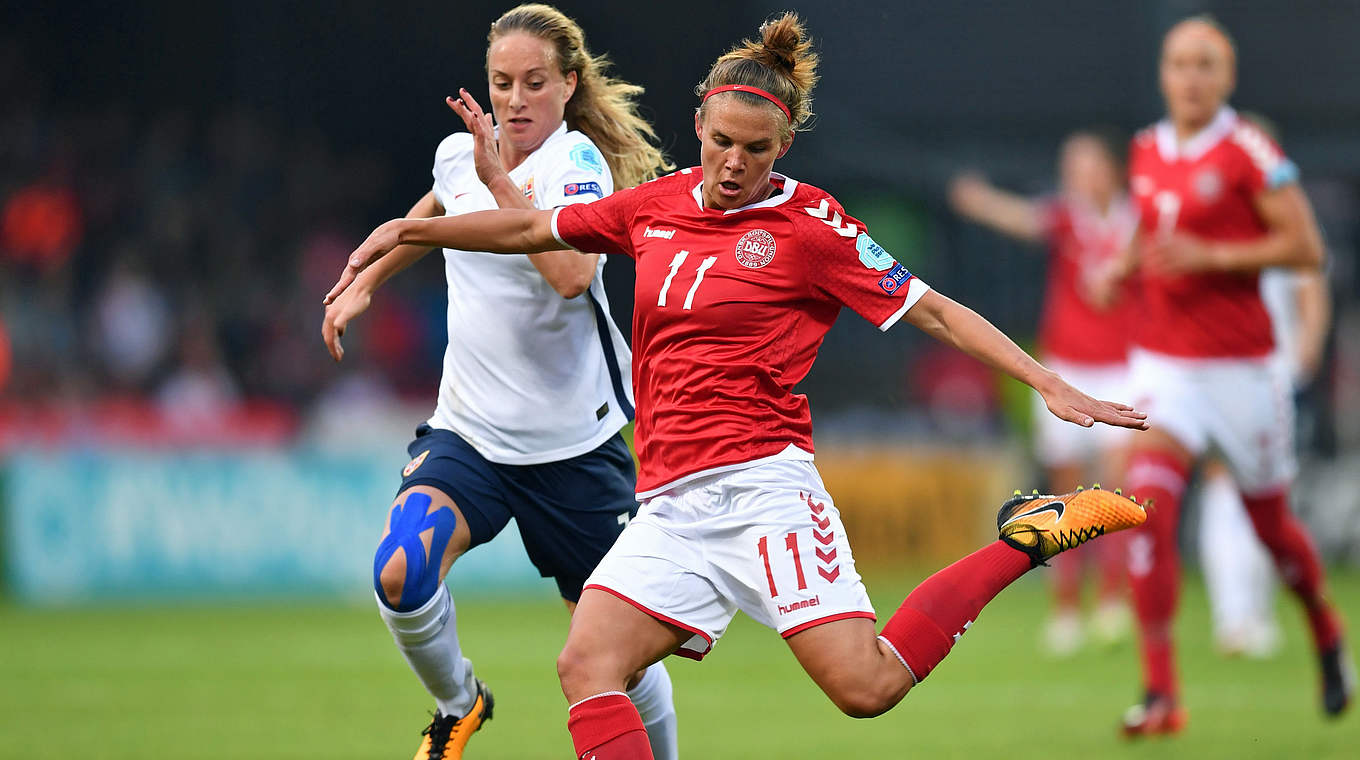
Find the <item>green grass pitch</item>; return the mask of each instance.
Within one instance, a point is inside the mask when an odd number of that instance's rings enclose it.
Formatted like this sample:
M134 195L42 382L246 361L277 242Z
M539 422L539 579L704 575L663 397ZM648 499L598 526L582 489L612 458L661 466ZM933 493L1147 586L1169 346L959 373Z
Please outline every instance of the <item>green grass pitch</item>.
M778 636L741 616L704 664L671 658L684 757L691 758L1135 758L1360 758L1360 711L1326 722L1318 711L1314 663L1292 600L1281 599L1287 644L1271 662L1225 661L1210 652L1204 597L1198 582L1187 583L1179 626L1191 726L1182 737L1127 745L1115 738L1116 717L1136 696L1137 665L1131 644L1062 661L1045 658L1035 646L1046 600L1043 584L1031 576L1001 595L926 683L886 716L861 722L841 716L802 673ZM400 658L370 607L277 603L261 605L35 610L0 604L0 758L405 758L412 755L431 704ZM552 598L500 600L463 595L457 612L465 649L497 695L496 717L469 745L469 758L567 758L572 755L552 662L565 633L566 613ZM877 573L868 582L881 614L889 613L922 572ZM1333 574L1333 590L1353 625L1360 625L1360 573Z

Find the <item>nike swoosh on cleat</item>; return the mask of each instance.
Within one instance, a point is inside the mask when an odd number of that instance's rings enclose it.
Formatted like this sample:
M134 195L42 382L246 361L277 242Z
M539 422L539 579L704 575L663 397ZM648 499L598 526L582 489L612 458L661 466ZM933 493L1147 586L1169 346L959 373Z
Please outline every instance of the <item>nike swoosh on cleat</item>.
M1013 516L1002 525L1003 528L1008 525L1022 518L1034 516L1047 511L1052 511L1056 513L1057 517L1056 522L1061 520L1065 512L1065 506L1062 501L1056 500L1047 503L1041 506Z

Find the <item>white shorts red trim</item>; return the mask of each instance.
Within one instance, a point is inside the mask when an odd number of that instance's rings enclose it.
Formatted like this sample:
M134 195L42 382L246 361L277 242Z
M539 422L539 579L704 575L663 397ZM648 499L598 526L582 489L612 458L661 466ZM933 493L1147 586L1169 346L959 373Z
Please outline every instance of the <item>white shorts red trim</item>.
M1056 466L1088 462L1092 456L1118 449L1129 443L1129 429L1100 424L1087 428L1059 419L1048 410L1041 396L1037 392L1033 394L1035 427L1035 454L1044 466ZM1058 358L1045 356L1045 365L1079 390L1099 400L1132 403L1129 366L1125 363L1093 364L1072 362Z
M1252 496L1278 492L1289 485L1297 471L1293 440L1294 410L1282 364L1268 356L1256 358L1188 359L1137 349L1131 355L1131 379L1135 406L1148 413L1150 426L1164 430L1198 458L1212 446L1223 456L1243 493Z
M692 638L676 650L675 654L696 660L701 660L706 653L710 650L714 641L707 633L648 607L616 590L597 584L589 583L584 586L582 590L595 589L607 593L626 602L641 611L663 622L676 626L693 634Z
M675 654L701 660L722 635L738 610L787 637L817 625L857 617L877 619L857 569L840 517L811 461L780 460L695 480L647 500L584 585L609 593L654 617L694 634Z

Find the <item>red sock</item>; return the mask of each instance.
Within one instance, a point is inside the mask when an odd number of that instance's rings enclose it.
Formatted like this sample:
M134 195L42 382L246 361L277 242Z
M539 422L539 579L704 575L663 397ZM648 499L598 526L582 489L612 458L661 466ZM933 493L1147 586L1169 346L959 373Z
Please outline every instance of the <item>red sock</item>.
M886 624L880 637L888 642L904 661L919 684L949 652L953 644L975 620L982 608L1002 590L1032 568L1029 556L999 540L933 574L913 590Z
M569 711L568 727L579 760L653 760L648 737L639 715L629 698L623 692L608 692L585 699L573 705Z
M1131 493L1150 506L1147 521L1128 538L1129 577L1134 605L1139 622L1145 687L1148 691L1174 698L1178 692L1171 624L1178 600L1180 581L1180 560L1177 543L1180 503L1187 479L1187 466L1178 458L1164 452L1136 452L1130 460L1128 479Z
M1341 635L1341 624L1334 610L1325 598L1325 586L1321 564L1317 551L1307 531L1290 509L1286 495L1283 491L1273 495L1250 497L1243 495L1244 503L1258 535L1273 557L1283 581L1302 601L1317 650L1323 652L1335 647Z

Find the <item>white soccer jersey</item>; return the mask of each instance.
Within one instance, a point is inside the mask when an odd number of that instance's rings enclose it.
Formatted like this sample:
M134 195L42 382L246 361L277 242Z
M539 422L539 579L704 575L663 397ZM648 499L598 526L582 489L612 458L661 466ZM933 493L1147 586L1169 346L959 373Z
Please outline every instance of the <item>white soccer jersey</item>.
M489 461L520 465L558 461L591 451L615 434L633 415L630 350L612 319L602 283L603 255L588 292L570 300L560 297L525 256L444 251L448 289L448 343L437 405L429 425L458 433ZM540 210L598 199L614 191L609 167L588 137L562 125L509 176ZM455 133L439 144L433 169L434 193L448 216L498 208L492 195L476 176L470 133Z
M1298 346L1299 316L1298 290L1302 277L1294 270L1282 267L1262 269L1260 277L1260 290L1262 300L1270 317L1275 346L1273 356L1283 374L1291 386L1296 388L1302 381L1302 368L1298 366Z

